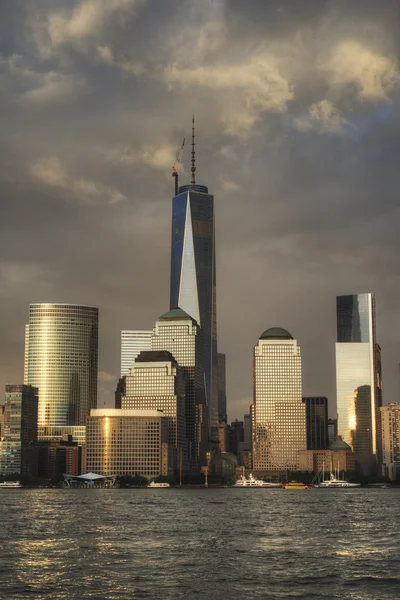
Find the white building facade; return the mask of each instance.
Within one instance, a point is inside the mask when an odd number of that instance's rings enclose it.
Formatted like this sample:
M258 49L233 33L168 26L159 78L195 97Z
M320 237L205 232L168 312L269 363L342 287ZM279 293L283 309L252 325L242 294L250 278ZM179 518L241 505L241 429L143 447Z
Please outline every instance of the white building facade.
M129 374L129 369L131 369L135 360L141 351L147 351L151 350L152 331L142 330L123 330L121 333L121 377Z

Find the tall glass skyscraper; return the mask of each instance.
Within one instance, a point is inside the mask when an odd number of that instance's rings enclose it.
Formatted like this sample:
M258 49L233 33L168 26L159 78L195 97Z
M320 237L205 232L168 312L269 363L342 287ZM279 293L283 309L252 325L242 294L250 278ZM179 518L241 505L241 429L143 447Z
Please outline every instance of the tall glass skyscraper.
M97 402L98 350L98 309L93 307L67 304L31 304L25 340L25 383L38 388L39 394L38 417L38 429L39 439L60 439L64 433L71 433L79 443L84 441L86 419L92 408L96 408Z
M381 461L381 441L380 408L382 404L381 365L381 351L376 339L375 296L369 293L355 295L341 296L337 297L337 323L336 368L338 426L338 435L351 446L355 456L356 468L365 475L374 474Z
M173 198L171 265L170 310L179 307L191 316L200 326L204 335L204 363L206 396L211 430L218 425L218 369L217 346L215 246L214 199L206 186L196 184L194 177L194 142L193 140L192 159L192 184L180 186L178 194Z

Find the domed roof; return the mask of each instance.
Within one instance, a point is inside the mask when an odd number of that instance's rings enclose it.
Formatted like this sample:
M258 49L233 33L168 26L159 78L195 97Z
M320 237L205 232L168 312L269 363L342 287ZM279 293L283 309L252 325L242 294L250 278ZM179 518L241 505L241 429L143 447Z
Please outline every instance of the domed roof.
M278 327L272 327L272 328L265 330L259 339L294 339L292 335L286 330L282 328Z
M334 451L351 451L351 447L344 441L340 439L331 444L329 447L329 450Z

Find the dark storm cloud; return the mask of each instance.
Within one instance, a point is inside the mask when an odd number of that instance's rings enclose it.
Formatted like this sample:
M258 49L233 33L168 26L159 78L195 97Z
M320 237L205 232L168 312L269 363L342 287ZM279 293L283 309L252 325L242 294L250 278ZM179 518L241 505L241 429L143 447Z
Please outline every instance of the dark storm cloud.
M371 291L377 295L379 341L383 345L385 401L397 400L397 364L400 353L400 335L396 326L400 301L397 180L399 153L399 9L396 0L310 1L207 0L203 1L84 0L68 2L18 0L0 8L0 306L2 317L0 349L0 382L22 380L23 332L30 302L44 301L81 302L100 306L101 405L112 401L113 380L119 372L119 333L122 328L149 328L169 304L169 252L172 184L171 169L176 149L188 131L193 110L197 119L198 179L216 194L219 346L227 355L230 417L242 415L251 400L252 347L263 330L275 324L289 329L302 346L305 394L334 394L335 295Z

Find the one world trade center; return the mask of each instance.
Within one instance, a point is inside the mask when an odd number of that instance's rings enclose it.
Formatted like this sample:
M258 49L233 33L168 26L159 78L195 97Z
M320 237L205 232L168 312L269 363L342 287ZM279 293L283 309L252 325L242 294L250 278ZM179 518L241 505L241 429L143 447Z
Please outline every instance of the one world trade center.
M191 184L180 186L173 200L172 225L170 309L179 307L197 321L203 331L204 343L204 367L206 398L208 409L210 430L213 434L218 423L218 367L217 344L216 300L215 241L214 196L209 194L207 186L196 184L195 174L194 121L193 118Z

